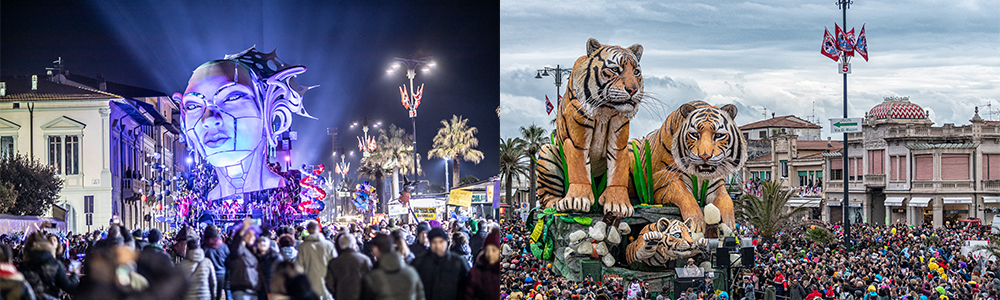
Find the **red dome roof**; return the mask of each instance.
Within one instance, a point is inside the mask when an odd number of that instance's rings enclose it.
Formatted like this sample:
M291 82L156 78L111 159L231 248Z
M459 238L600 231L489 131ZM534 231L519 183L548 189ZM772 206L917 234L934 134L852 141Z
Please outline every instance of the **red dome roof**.
M923 119L927 117L925 110L921 107L908 101L908 97L887 97L885 101L877 105L870 110L868 115L876 119Z

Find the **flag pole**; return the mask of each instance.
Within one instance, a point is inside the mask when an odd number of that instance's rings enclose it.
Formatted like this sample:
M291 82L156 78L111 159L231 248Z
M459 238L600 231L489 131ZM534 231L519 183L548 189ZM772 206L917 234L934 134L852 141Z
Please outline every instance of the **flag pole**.
M844 227L843 236L844 240L843 243L846 251L851 249L851 222L849 218L849 209L850 205L848 176L849 172L848 155L848 133L843 132L843 154L842 158L843 168L843 198L842 202ZM848 102L847 89L848 75L846 71L843 74L843 118L848 118ZM842 26L846 32L846 12L852 2L851 0L838 0L838 4L842 11ZM844 51L841 56L842 58L842 65L837 67L843 68L843 65L849 64L849 58Z

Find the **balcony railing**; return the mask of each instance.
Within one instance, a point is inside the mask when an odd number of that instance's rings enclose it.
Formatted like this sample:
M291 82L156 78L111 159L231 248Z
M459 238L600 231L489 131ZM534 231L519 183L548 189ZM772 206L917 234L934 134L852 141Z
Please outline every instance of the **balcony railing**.
M864 182L866 186L875 187L884 187L886 183L886 176L883 174L870 174L868 175L864 175Z
M986 191L1000 191L1000 180L983 180L983 189Z

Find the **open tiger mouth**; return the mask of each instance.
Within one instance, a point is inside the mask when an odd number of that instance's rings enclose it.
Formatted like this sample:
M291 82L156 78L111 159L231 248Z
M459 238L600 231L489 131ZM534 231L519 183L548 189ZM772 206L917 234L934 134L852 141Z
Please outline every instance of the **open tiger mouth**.
M712 173L716 171L716 167L715 166L707 165L700 165L695 167L698 172L711 173Z

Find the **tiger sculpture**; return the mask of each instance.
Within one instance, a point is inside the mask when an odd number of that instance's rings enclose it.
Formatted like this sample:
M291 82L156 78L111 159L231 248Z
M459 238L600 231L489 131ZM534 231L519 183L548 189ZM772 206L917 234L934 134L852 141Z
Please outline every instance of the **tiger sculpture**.
M675 259L691 257L701 252L700 247L707 246L704 238L697 242L693 240L689 227L690 219L685 222L671 219L661 218L656 222L651 223L641 229L637 238L626 246L626 263L641 262L653 266L663 266Z
M608 182L598 201L606 212L615 212L627 217L632 215L633 209L629 199L629 163L625 150L629 137L629 122L634 116L644 96L643 79L639 62L643 49L641 45L636 44L626 48L619 46L602 44L592 37L586 42L587 54L577 59L570 74L565 94L558 108L555 141L562 145L567 174L564 178L558 145L545 145L539 152L537 172L538 194L542 208L555 207L557 211L589 211L595 200L593 186L601 183L593 182L595 177L602 178Z
M713 204L720 210L722 222L730 228L734 228L735 218L733 202L726 189L725 178L741 169L747 157L747 141L733 120L737 113L737 108L731 103L720 108L701 101L692 101L682 105L668 116L660 129L641 139L632 139L642 146L646 140L651 146L653 203L658 204L672 203L678 207L684 220L689 220L692 232L704 233L706 227L702 205ZM701 188L706 185L704 192L704 203L700 204L694 195L701 192ZM699 191L695 191L691 175L698 179ZM629 147L629 165L632 166L633 148ZM641 165L645 164L645 156L641 154ZM634 184L629 188L634 190Z

